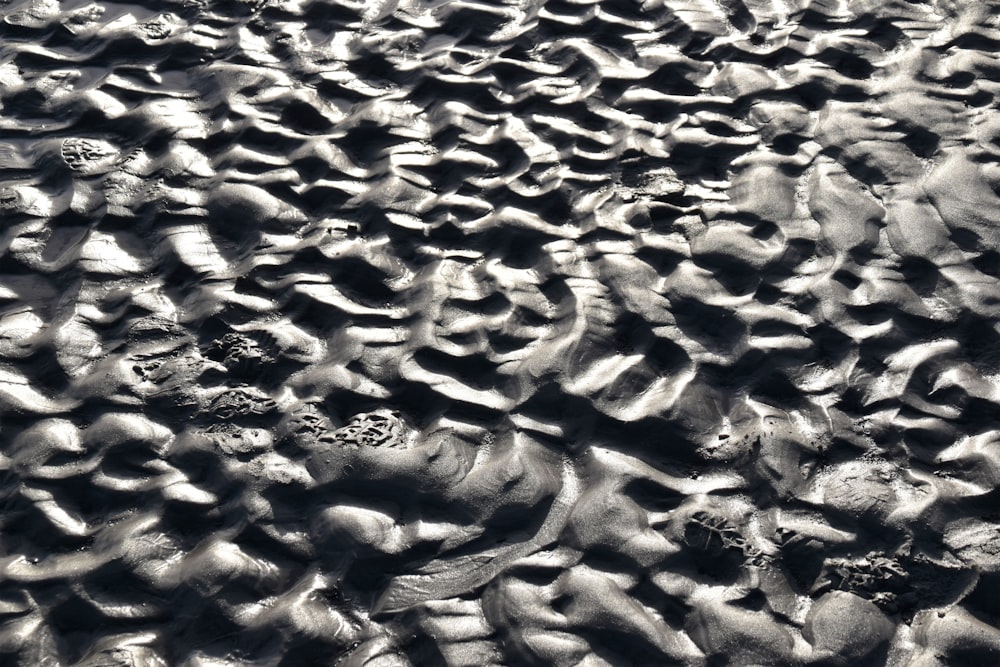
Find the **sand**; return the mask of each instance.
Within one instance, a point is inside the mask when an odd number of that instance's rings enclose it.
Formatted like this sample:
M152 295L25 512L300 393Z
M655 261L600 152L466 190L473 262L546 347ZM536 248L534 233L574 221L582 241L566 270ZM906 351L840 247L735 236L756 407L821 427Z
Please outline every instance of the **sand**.
M776 665L933 667L1000 664L1000 430L1000 136L997 2L806 0L487 1L169 0L148 4L11 0L0 11L0 664L194 666Z

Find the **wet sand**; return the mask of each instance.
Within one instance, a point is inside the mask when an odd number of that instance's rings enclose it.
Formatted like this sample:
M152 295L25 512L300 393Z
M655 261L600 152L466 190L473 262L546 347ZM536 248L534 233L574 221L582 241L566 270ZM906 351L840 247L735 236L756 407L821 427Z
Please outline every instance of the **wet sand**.
M0 664L107 666L760 665L933 667L1000 664L1000 429L1000 119L997 2L792 0L341 2L171 0L137 4L10 0L0 13Z

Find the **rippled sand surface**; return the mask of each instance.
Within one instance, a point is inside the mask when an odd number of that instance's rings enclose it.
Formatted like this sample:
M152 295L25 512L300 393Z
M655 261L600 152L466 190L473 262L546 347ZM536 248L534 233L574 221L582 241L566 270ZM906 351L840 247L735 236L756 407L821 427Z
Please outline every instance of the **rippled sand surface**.
M368 665L699 665L1000 665L1000 199L1000 6L997 2L821 0L474 1L172 0L135 4L8 0L0 9L0 657L2 665Z

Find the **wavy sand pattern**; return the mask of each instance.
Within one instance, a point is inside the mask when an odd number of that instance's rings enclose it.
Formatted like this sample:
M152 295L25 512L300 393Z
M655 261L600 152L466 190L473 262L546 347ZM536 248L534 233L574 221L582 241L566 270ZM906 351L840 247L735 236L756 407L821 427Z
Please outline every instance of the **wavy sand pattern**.
M0 7L0 496L0 663L14 665L330 665L380 667L410 665L883 665L924 667L1000 664L1000 323L1000 6L997 2L822 0L372 0L168 0L136 4L11 0Z

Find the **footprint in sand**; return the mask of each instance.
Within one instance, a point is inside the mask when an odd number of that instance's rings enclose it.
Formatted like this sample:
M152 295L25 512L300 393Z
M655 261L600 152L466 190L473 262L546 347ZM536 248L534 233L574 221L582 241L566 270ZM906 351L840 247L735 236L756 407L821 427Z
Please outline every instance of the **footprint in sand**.
M82 175L90 175L108 171L115 163L120 153L119 149L109 142L102 140L73 137L63 140L60 149L60 154L63 160L70 169Z
M382 409L371 412L355 415L342 427L334 431L333 435L334 439L341 443L357 447L383 447L395 449L406 449L410 445L412 432L403 422L398 412Z

